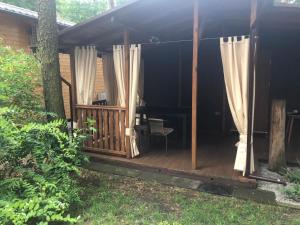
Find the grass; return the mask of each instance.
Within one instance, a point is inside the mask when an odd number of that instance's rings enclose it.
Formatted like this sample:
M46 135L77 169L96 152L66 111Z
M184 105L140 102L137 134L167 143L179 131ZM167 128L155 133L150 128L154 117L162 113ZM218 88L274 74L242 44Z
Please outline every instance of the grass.
M285 189L285 192L287 196L295 201L296 201L300 202L300 169L298 168L294 168L292 169L288 169L285 171L285 175L288 180L292 183L293 183L292 186L289 187Z
M253 202L240 200L233 198L217 196L190 190L166 186L160 184L143 181L136 179L111 175L84 170L80 181L82 190L83 205L76 209L74 209L74 213L81 215L79 225L112 225L116 224L121 225L126 224L131 225L136 224L181 225L203 224L207 225L212 224L216 225L229 224L273 224L300 224L299 211L277 206L258 204Z

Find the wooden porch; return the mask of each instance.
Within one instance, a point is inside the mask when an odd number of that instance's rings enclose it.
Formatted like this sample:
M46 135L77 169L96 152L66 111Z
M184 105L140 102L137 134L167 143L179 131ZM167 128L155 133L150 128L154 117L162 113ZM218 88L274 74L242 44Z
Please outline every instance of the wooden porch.
M216 178L220 178L238 181L240 177L238 173L234 172L233 167L235 157L236 149L234 145L236 137L223 137L207 136L202 142L198 144L198 155L197 153L198 166L196 170L193 169L191 163L191 152L190 148L184 149L180 148L175 142L171 143L168 152L165 152L163 143L152 145L148 152L141 154L140 156L133 159L122 158L114 156L100 155L94 152L90 152L89 155L96 158L108 161L112 163L121 162L128 164L139 166L141 168L153 168L159 170L164 170L203 177L215 179Z
M82 25L87 30L94 28L98 33L88 32L86 37L81 35L81 26L75 27L73 32L62 33L61 37L68 37L64 41L70 52L72 65L72 94L75 107L73 109L79 127L87 130L91 137L84 145L86 150L99 159L161 170L170 170L199 176L212 177L220 177L232 180L239 180L239 174L234 172L233 167L236 151L235 144L239 138L232 136L206 136L201 133L203 129L213 130L220 133L222 123L222 132L225 133L233 128L231 118L228 114L228 109L223 77L219 50L218 45L219 37L241 34L250 34L251 43L250 48L250 65L249 102L248 124L252 124L254 69L257 61L262 62L258 64L257 99L255 109L255 128L262 133L268 133L269 107L270 99L268 86L270 80L258 80L269 76L270 71L267 66L270 60L266 55L265 61L259 58L262 54L255 54L255 43L259 41L270 43L266 37L256 38L259 24L256 17L258 9L264 9L257 0L253 0L243 3L238 13L244 12L245 16L240 25L221 32L218 26L211 28L201 16L206 6L202 5L201 0L189 1L182 12L177 11L182 2L178 1L170 6L162 1L157 1L156 8L161 4L171 12L170 17L165 22L173 22L173 18L179 20L171 26L166 23L164 29L155 30L162 20L151 14L149 18L153 18L152 24L147 20L141 25L146 31L153 28L152 34L162 35L157 44L148 39L149 33L145 33L146 37L140 36L140 32L116 21L108 26L105 20L115 14L122 15L129 24L138 22L132 18L139 18L142 22L145 15L135 14L133 10L126 14L127 7L123 8L124 12L116 10L100 17L86 27ZM129 48L131 43L142 43L145 74L145 99L148 107L168 107L189 108L188 116L184 115L182 120L189 125L185 136L192 143L188 147L180 148L174 143L166 154L163 149L154 147L149 152L143 153L137 158L131 159L129 136L126 136L126 129L130 130L129 120ZM126 101L125 107L111 106L87 106L77 105L76 81L74 59L74 50L76 44L96 45L98 51L102 54L112 51L112 46L116 44L123 44L125 57L124 68L124 81ZM267 139L262 139L255 144L255 159L267 159L268 145ZM247 143L247 158L250 159L250 146L252 130L249 125ZM147 1L139 1L131 7L143 6L148 9ZM181 30L173 36L166 35L177 29L184 28L188 33ZM98 32L101 26L109 28L105 33ZM247 160L247 175L249 175L251 161ZM218 4L220 12L224 9ZM219 17L215 22L224 20ZM232 15L230 9L226 15ZM164 17L165 11L159 16ZM159 44L161 49L156 51ZM187 127L181 126L182 131ZM92 125L88 121L95 121ZM93 129L88 129L89 125Z
M202 140L198 145L198 150L197 158L199 165L196 170L193 169L191 163L191 152L190 148L183 149L175 142L171 142L169 151L165 152L164 146L160 143L152 146L148 152L141 154L138 158L130 159L123 157L101 154L94 151L87 152L92 161L98 161L110 164L120 165L126 167L165 173L177 176L190 177L202 180L213 181L229 184L234 183L238 185L243 184L250 187L256 186L255 180L247 179L241 176L241 174L233 170L233 168L236 152L235 144L238 138L234 135L228 136L202 135ZM254 173L259 175L259 161L263 162L267 162L268 158L268 139L264 137L256 137L254 140L255 153L256 157L255 166L257 171ZM298 149L299 141L295 141L292 145L288 146L286 154L288 164L296 164L300 159L300 152Z

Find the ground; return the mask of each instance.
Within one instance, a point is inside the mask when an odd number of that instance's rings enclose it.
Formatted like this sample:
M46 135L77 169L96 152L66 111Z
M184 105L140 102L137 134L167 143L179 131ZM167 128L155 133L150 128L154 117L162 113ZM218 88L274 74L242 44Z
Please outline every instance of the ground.
M274 224L300 224L300 212L292 209L269 205L260 204L249 201L239 200L234 198L218 196L191 190L166 186L156 183L144 181L137 179L83 170L80 181L83 201L82 206L74 210L75 214L80 215L80 225L101 225L99 224L111 225L116 224L121 225L126 224L130 225L135 224L183 225L196 224L203 224L207 225L212 224Z

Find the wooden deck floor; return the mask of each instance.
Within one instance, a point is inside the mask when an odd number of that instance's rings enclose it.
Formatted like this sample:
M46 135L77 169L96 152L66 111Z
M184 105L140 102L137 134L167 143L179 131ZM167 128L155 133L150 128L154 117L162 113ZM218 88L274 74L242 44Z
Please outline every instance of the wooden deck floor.
M177 148L173 145L167 153L162 149L153 148L148 152L144 154L139 157L132 160L133 162L152 165L153 166L176 170L187 171L191 172L198 175L212 177L219 177L233 179L238 179L237 173L234 173L233 168L234 161L235 155L236 150L234 146L234 141L230 138L218 138L217 142L216 139L206 138L199 144L197 157L198 159L198 165L197 170L192 170L191 165L191 153L190 149L185 149Z
M185 149L180 148L178 144L171 142L168 152L165 152L164 145L152 145L149 151L133 159L129 159L111 156L99 155L92 153L91 156L106 160L114 161L161 169L172 170L205 177L214 178L221 178L233 180L239 180L239 173L234 172L233 167L236 150L235 144L236 138L231 137L222 138L210 137L206 137L199 143L197 159L198 157L198 166L197 170L192 170L191 165L191 152L189 148Z
M241 174L233 170L236 151L235 144L239 138L231 136L223 137L209 136L207 137L202 137L199 144L197 157L198 159L198 166L197 170L192 170L191 165L191 152L189 148L185 149L180 148L178 144L174 143L170 143L170 148L166 153L163 144L154 144L148 152L142 154L138 157L131 159L117 157L104 155L100 155L93 153L89 154L92 156L106 161L115 162L142 167L154 168L158 170L170 170L196 176L203 177L210 179L220 178L226 180L241 181ZM258 160L267 157L267 139L263 138L255 138L254 144L256 163L256 169L258 165ZM300 152L289 149L287 157L289 159L294 159L296 153L300 157Z

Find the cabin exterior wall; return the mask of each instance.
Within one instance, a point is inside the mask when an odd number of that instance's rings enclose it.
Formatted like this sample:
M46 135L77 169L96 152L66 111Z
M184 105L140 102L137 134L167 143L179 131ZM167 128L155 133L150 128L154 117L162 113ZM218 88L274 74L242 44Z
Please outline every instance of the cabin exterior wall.
M0 11L0 38L4 45L9 46L14 49L23 49L27 53L32 53L30 48L31 42L31 27L33 24L33 20L25 19L22 17L1 12ZM71 82L70 56L67 54L61 54L61 52L59 56L60 60L60 70L61 74L67 81ZM96 99L96 94L104 90L103 71L102 60L98 58L97 61L97 75L95 85L95 97ZM64 105L67 118L70 118L70 107L69 90L67 86L63 82L62 89L64 101Z

